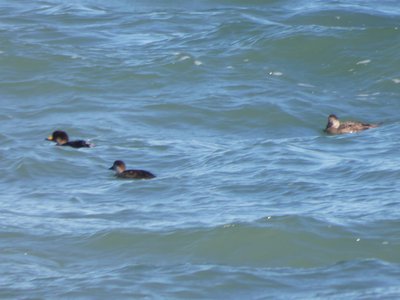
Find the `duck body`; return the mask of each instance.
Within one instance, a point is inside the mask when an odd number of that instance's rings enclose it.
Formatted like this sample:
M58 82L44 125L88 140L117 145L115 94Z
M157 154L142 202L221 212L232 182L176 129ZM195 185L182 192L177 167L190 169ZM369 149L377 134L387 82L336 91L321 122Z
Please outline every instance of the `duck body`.
M69 138L66 132L59 130L52 132L52 134L46 140L55 142L59 146L68 146L74 148L83 148L92 147L93 145L83 140L81 140L69 141Z
M126 166L124 162L120 160L118 160L114 162L113 166L108 169L112 170L116 170L116 174L115 174L118 178L135 179L151 179L156 177L155 175L148 171L144 170L126 170Z
M150 179L155 178L155 175L154 175L150 172L143 170L127 170L120 173L117 173L116 176L120 178L137 179Z
M328 118L328 123L324 131L329 134L339 134L354 133L358 132L372 128L378 127L378 125L376 124L363 123L363 122L350 121L340 122L336 115L331 114Z
M69 146L73 148L89 148L93 145L83 140L75 140L77 141L73 141L67 142L63 144L59 144L57 145L64 146Z

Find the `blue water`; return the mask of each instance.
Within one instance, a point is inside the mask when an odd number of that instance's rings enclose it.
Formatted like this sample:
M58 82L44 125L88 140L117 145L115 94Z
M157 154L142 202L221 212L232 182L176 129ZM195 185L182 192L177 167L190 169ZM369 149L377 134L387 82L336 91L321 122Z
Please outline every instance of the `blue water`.
M239 1L112 1L94 0L72 1L49 0L45 1L0 1L0 169L0 299L221 299L399 299L400 293L400 163L398 157L400 96L400 8L397 1ZM331 112L342 118L378 123L379 127L355 134L328 136L323 132ZM128 167L148 170L157 175L156 179L135 181L117 179L109 168L116 159L125 161ZM92 148L76 149L58 146L44 139L57 129L65 130L72 139L85 139L96 145Z

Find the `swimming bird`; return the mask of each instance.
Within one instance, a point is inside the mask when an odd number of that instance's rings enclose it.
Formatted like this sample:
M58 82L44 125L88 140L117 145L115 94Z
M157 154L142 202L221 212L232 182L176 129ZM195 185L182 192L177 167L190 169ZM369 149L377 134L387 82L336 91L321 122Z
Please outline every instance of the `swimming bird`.
M113 164L114 165L108 169L117 171L116 172L116 176L120 178L139 179L148 179L155 178L156 176L150 172L143 170L126 170L126 166L124 162L120 160L116 160Z
M69 138L66 132L59 130L58 130L52 133L46 140L56 142L58 146L69 146L75 148L92 147L93 145L83 140L81 140L69 141Z
M376 124L372 124L353 121L347 121L343 122L339 121L339 120L336 115L332 114L328 116L328 123L324 131L329 134L338 134L353 133L361 131L372 128L378 127L378 125Z

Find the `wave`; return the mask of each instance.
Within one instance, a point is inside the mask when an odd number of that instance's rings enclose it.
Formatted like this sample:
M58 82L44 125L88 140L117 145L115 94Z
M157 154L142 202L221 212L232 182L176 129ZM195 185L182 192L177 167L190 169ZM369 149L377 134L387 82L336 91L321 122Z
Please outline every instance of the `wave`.
M210 228L192 228L161 231L151 231L126 229L107 230L88 237L81 246L87 247L94 251L106 252L112 255L134 256L137 260L150 261L167 260L185 263L228 265L260 267L282 267L305 268L330 265L343 261L350 261L360 259L377 259L398 264L400 260L399 253L399 245L394 231L389 229L399 225L397 220L372 223L366 226L355 223L351 226L342 226L309 217L295 216L274 216L265 218L253 223L233 223Z

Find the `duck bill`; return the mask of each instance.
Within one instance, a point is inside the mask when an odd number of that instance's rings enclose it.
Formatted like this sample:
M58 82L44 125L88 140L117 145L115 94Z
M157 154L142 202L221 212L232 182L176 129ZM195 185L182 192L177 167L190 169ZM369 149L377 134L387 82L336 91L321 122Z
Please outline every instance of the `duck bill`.
M326 129L330 129L328 128L333 127L333 122L329 121L326 127Z
M50 136L45 139L45 140L49 141L53 141L54 140L52 136Z
M110 170L114 170L114 167L113 166L108 169Z

